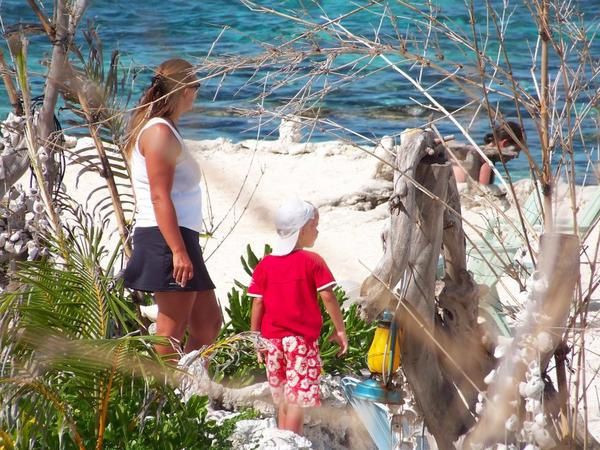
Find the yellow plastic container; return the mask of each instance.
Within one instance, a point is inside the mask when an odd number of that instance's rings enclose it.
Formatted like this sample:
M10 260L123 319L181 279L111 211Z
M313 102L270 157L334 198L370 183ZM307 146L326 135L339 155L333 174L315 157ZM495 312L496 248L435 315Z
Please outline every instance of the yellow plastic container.
M384 314L383 319L379 321L375 331L372 343L368 352L367 361L368 368L372 374L390 374L389 368L392 356L391 333L390 326L392 320L385 320L389 317L386 314L392 315L386 311ZM391 370L392 374L399 368L401 359L400 352L400 348L399 329L396 333L394 353L394 358Z

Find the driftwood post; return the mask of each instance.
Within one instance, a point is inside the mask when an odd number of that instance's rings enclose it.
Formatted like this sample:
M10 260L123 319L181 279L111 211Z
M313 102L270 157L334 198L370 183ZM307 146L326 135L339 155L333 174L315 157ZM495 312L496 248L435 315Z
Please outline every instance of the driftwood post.
M466 269L465 239L460 212L460 200L451 168L442 145L437 145L433 132L414 129L402 133L402 144L396 158L394 193L390 199L390 223L384 234L384 254L371 276L364 281L361 289L367 315L373 318L384 308L396 309L396 321L404 332L401 344L402 367L428 429L435 438L439 449L452 449L460 437L463 448L488 447L500 443L519 441L519 425L508 427L508 423L522 415L525 402L537 398L523 393L523 381L535 375L542 385L551 356L560 353L575 287L578 279L580 243L576 235L545 233L540 242L541 251L531 301L524 307L533 312L532 319L518 327L506 357L496 361L483 344L481 331L477 324L479 288ZM596 441L573 425L572 430L544 430L541 437L534 433L531 438L567 442L569 433L577 448ZM436 298L435 291L437 264L443 248L445 263L444 287ZM559 408L548 399L543 403L544 413L558 420ZM566 410L566 385L564 381L559 388L563 418ZM475 406L480 392L484 409L476 421ZM482 380L493 370L495 375L489 389ZM550 383L534 395L556 392Z
M404 333L401 348L403 369L428 428L442 450L453 448L453 442L475 424L471 410L483 385L482 378L493 368L493 362L482 346L477 324L478 289L465 268L465 248L460 212L460 203L450 163L447 159L443 146L435 144L434 133L413 128L402 133L402 144L397 155L393 195L390 201L390 226L386 233L384 254L372 276L366 279L361 288L367 311L371 316L385 308L397 306L395 292L406 270L407 289L396 316ZM434 291L437 266L443 242L447 269L444 288L437 304ZM444 314L440 317L436 312L440 306Z

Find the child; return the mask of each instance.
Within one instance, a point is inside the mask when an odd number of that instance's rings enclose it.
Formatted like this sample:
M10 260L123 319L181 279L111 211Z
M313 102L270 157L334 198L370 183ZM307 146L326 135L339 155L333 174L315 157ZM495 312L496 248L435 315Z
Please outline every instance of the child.
M322 322L317 296L319 292L336 330L331 339L340 346L339 356L347 352L348 343L340 307L333 291L335 280L323 259L315 253L304 250L313 246L318 234L319 211L311 204L298 199L286 201L276 212L275 220L278 236L271 255L265 256L255 268L248 291L249 296L254 297L251 318L251 331L259 331L269 344L266 352L266 368L273 399L278 409L278 428L303 434L304 408L320 406L319 387L321 364L318 343ZM263 358L259 352L258 357L261 362Z

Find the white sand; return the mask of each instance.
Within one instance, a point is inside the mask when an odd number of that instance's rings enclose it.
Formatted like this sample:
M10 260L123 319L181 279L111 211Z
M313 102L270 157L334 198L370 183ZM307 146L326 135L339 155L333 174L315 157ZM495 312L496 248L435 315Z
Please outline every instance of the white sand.
M334 207L329 205L344 200L354 202L353 194L360 194L365 186L375 182L370 178L372 159L359 150L341 147L334 147L340 153L324 156L323 152L298 155L285 155L262 151L257 152L227 144L216 147L199 144L191 144L198 156L207 182L210 204L205 204L205 212L212 211L212 226L216 225L235 203L234 208L214 233L214 238L208 241L205 251L209 270L221 295L232 287L234 278L243 281L248 280L239 261L248 243L260 257L265 244L272 243L275 235L271 214L285 198L296 196L312 202L320 209L319 237L313 250L324 256L337 279L350 286L359 284L369 273L366 267L373 268L382 254L379 234L387 214L386 205L367 211L356 210L361 205ZM235 201L241 190L241 197Z

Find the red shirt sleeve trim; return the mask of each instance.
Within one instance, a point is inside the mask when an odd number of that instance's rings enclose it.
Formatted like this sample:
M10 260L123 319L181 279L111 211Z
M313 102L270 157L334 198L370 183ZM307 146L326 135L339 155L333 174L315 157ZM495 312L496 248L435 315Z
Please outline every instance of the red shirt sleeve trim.
M317 288L317 291L321 291L328 288L336 285L337 284L336 281L332 281L322 286Z

